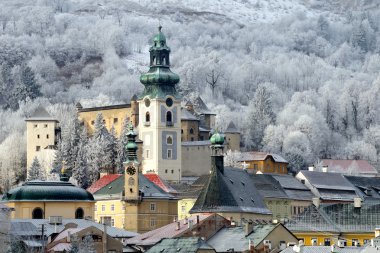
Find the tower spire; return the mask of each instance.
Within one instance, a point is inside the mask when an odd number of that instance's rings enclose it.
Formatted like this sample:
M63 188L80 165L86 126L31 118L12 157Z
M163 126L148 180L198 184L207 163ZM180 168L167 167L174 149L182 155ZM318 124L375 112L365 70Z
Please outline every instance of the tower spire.
M136 134L133 129L133 127L132 123L130 123L128 129L129 127L129 131L126 133L128 141L126 146L127 154L127 161L125 162L131 162L138 163L137 156L137 152L136 152L138 148L135 140L137 135Z
M170 70L170 49L166 43L166 38L162 30L161 23L158 27L158 32L153 38L153 44L150 48L150 67L147 73L141 75L140 80L141 83L144 84L145 88L143 92L142 97L148 96L151 98L163 98L168 95L172 95L174 97L179 97L179 96L175 88L175 86L180 80L179 76Z

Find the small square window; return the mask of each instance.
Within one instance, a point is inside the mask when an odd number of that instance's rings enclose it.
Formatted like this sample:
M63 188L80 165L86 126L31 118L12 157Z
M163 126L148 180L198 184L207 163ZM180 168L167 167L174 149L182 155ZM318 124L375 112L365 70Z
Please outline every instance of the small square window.
M40 146L36 146L36 151L40 151Z
M172 158L172 151L173 150L169 149L167 151L167 158L170 159Z
M182 212L186 212L186 206L182 205L184 206L181 206L181 210Z
M105 205L102 205L101 207L101 211L104 212L105 210Z
M114 227L115 225L115 219L112 218L111 221L111 226Z
M44 124L44 128L47 128L48 126L48 124Z
M154 203L150 203L150 211L156 211L156 204Z
M46 138L49 139L49 135L47 133Z
M118 122L118 118L114 118L113 121L114 124L117 124Z
M111 206L111 211L114 211L115 209L115 205L113 203Z
M38 124L34 124L34 128L37 128L38 126Z
M168 171L169 170L165 169L165 173L168 173Z
M91 122L91 125L94 125L95 123L95 121L93 119Z
M126 209L125 205L122 205L122 210L125 211Z
M37 138L38 139L40 139L40 135L38 133Z
M174 174L174 170L171 170L171 173Z

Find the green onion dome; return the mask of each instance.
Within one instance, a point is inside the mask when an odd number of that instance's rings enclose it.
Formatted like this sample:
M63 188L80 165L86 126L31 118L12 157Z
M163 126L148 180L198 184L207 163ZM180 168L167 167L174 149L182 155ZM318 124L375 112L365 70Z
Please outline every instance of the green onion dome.
M211 135L210 141L212 145L223 145L225 140L224 135L221 134L216 131L212 136Z

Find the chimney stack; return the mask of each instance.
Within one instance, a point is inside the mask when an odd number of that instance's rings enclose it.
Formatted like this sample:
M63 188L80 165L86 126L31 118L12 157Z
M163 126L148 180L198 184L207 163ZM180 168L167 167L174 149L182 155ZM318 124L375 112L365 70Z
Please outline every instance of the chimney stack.
M176 223L176 230L180 230L180 222L178 220Z
M248 221L250 222L246 222L244 225L245 236L247 236L253 232L253 230L254 226L252 221Z

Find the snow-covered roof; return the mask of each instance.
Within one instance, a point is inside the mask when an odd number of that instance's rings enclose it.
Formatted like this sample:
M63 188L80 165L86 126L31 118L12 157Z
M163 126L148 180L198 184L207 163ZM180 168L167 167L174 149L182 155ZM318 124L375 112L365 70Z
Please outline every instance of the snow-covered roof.
M28 121L57 121L58 123L58 120L52 117L44 108L40 106L35 111L30 117L25 120Z
M233 122L231 121L228 126L226 130L223 132L228 133L240 133L239 131Z
M186 120L190 121L188 120L194 121L198 121L200 120L185 108L181 108L181 120Z
M245 161L263 161L269 158L270 157L272 157L275 162L286 163L288 163L288 161L286 160L281 156L277 154L265 152L252 151L250 152L244 152L241 154L241 158L238 160L242 162Z

